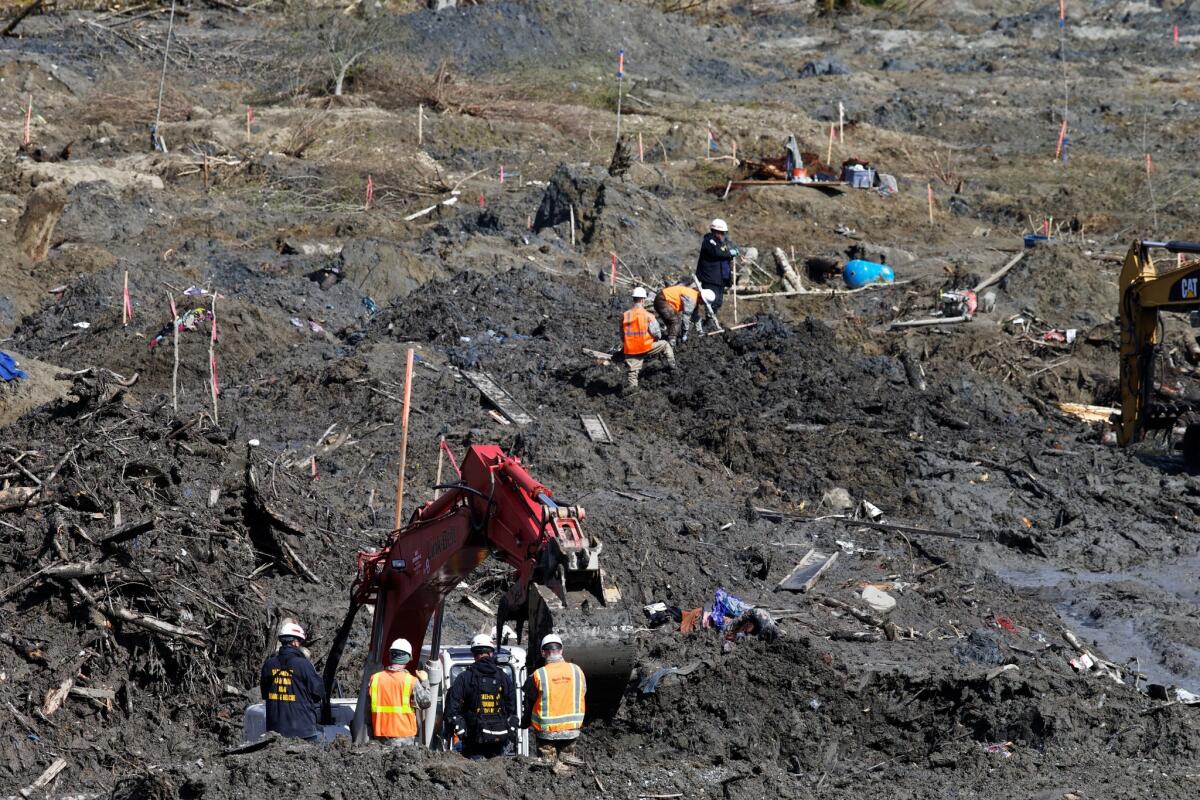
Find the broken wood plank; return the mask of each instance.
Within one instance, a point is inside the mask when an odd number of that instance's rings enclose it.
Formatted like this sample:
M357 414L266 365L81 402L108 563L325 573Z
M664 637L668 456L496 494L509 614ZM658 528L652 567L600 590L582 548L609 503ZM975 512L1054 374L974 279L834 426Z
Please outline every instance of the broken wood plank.
M45 789L67 765L66 759L59 757L30 785L20 790L21 797L29 798L36 792Z
M838 558L836 550L832 555L819 552L815 549L810 549L784 579L780 581L776 588L803 593L809 592L822 575L831 568Z
M487 373L464 370L460 370L460 374L477 389L506 417L517 425L526 425L532 423L534 419L509 392L502 387Z
M465 594L462 598L463 603L472 607L484 614L492 618L496 617L497 610L489 606L481 599L471 594Z
M506 426L511 425L511 422L501 414L493 409L490 409L486 412L500 424Z
M614 443L614 440L608 427L602 417L598 414L580 414L580 419L590 440L597 443Z
M590 356L598 362L611 363L613 359L613 354L599 351L588 348L582 348L583 353Z
M882 523L858 520L842 517L831 517L832 520L847 525L870 528L878 530L897 532L907 534L937 536L937 537L978 541L982 540L981 534L929 529L889 523Z
M889 326L889 330L940 325L946 325L959 324L971 321L972 317L963 315L952 317L938 317L899 321L892 322Z
M875 627L883 631L886 638L890 641L895 641L898 629L894 623L882 619L842 601L829 597L820 597L816 599L825 606L846 612L862 623Z
M110 689L72 686L69 692L70 696L87 699L111 702L115 700L116 694L114 690Z
M1060 411L1088 422L1110 422L1113 416L1120 413L1120 409L1104 406L1065 402L1061 402L1056 405Z

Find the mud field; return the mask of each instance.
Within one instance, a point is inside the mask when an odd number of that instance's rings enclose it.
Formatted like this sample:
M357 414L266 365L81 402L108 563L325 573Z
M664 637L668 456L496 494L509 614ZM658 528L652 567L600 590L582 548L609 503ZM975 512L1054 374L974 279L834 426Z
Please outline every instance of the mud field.
M27 17L0 44L0 342L30 375L0 390L0 796L15 796L61 759L62 771L27 796L123 798L604 797L1181 798L1200 791L1200 710L1176 690L1200 693L1200 481L1162 439L1126 451L1059 403L1117 406L1116 272L1133 238L1200 240L1194 149L1200 9L1190 2L1070 2L1062 29L1056 3L1021 0L870 3L825 13L823 2L494 1L435 12L408 2L331 7L238 1L180 3L172 30L158 131L167 152L151 149L170 4L66 5ZM320 670L345 610L357 551L379 546L391 529L407 349L415 349L406 508L432 498L441 436L457 454L471 443L499 443L563 501L582 505L638 634L637 665L618 713L585 729L582 768L557 776L533 758L470 762L454 754L282 743L231 755L281 618L299 617ZM673 375L650 362L637 395L622 396L623 369L590 354L616 350L627 290L689 273L708 219L727 218L737 244L760 252L744 296L782 290L771 253L779 247L815 293L742 299L721 309L726 333L689 338ZM822 161L866 160L897 179L898 193L729 186L791 134ZM772 613L783 636L725 646L719 634L650 626L642 606L702 607L719 587ZM973 287L1024 251L994 286L995 307L966 324L890 330L892 321L930 316L941 292ZM494 604L506 586L507 568L491 561L447 600L447 640L460 642L491 623L463 594ZM897 283L847 295L814 276L856 246L894 267ZM1167 320L1167 387L1194 397L1195 334L1180 320ZM507 424L458 370L485 370L535 418L528 426ZM810 548L839 558L805 595L775 588ZM613 175L617 49L628 52L621 100L632 165ZM338 676L344 692L358 681L370 630L360 614ZM600 414L615 442L592 443L579 414ZM1023 251L1023 238L1049 220L1056 242ZM174 358L170 303L191 317ZM1066 99L1069 160L1053 159ZM896 602L888 613L869 608L863 595L881 589ZM662 666L683 669L648 692L642 682ZM337 63L363 48L336 97ZM209 352L221 384L214 409ZM133 317L122 324L126 275ZM842 103L844 136L830 144Z

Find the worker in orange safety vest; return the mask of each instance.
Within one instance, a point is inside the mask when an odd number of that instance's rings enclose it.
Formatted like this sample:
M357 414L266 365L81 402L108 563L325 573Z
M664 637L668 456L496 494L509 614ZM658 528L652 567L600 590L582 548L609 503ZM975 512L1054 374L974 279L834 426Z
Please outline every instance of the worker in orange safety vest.
M543 759L569 766L579 766L585 763L574 754L574 747L583 725L586 708L586 679L580 667L564 660L562 638L552 633L542 638L541 649L544 665L533 672L527 680L524 689L524 711L522 725L535 733L539 754Z
M638 388L638 377L646 358L664 356L669 368L675 371L676 365L673 348L670 343L662 338L662 330L656 318L644 307L647 299L646 289L639 286L632 291L634 302L633 306L623 314L622 325L623 355L627 370L626 391L631 392Z
M372 676L369 687L371 732L374 739L393 746L405 746L415 744L418 731L416 708L427 709L432 703L432 693L429 687L427 674L422 670L418 670L416 675L409 673L406 667L412 656L412 647L406 639L397 639L390 644L388 666Z
M703 333L704 305L715 301L715 293L709 289L700 290L683 282L661 288L655 296L653 308L666 327L665 339L674 347L678 347L680 342L686 342L693 323L697 325L698 332Z

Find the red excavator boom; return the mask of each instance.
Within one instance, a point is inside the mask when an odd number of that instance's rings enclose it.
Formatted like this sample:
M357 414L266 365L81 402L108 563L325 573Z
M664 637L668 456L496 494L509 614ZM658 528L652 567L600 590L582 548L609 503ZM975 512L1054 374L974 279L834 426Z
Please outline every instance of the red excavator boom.
M333 644L325 670L326 685L330 687L355 613L363 605L374 605L374 619L363 687L373 673L388 663L387 644L401 636L413 644L414 669L427 633L446 596L493 552L515 569L514 580L498 607L497 632L511 619L529 630L525 641L536 642L551 629L570 637L570 655L584 670L589 680L589 712L602 715L614 712L631 670L633 650L627 613L616 607L621 594L607 583L598 563L602 542L581 532L582 508L557 505L550 490L532 477L515 457L508 456L496 445L472 445L463 458L459 482L442 488L445 493L418 509L403 528L390 534L382 550L359 554L358 574L351 591L351 609ZM539 648L530 647L530 655L536 663Z

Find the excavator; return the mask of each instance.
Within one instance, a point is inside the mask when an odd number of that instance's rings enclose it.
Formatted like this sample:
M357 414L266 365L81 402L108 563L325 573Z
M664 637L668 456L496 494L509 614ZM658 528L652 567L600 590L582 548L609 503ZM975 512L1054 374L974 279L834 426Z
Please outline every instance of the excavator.
M1119 279L1120 373L1121 415L1117 433L1119 445L1125 446L1140 441L1152 430L1171 430L1194 410L1188 403L1155 397L1155 365L1163 335L1160 319L1160 311L1185 313L1200 311L1200 265L1194 262L1160 272L1150 255L1152 250L1162 250L1174 254L1200 254L1200 243L1138 240L1134 242L1125 257ZM1200 424L1193 422L1187 425L1180 447L1186 463L1192 468L1200 468ZM1200 320L1200 313L1193 313L1194 328Z
M382 549L360 553L346 617L335 636L324 669L325 686L332 687L357 612L365 606L373 606L373 619L366 663L349 727L353 742L367 741L368 693L371 676L388 664L388 642L403 637L415 646L409 669L415 671L423 654L435 697L444 699L451 677L452 652L469 662L465 648L447 648L441 642L444 601L448 594L493 553L513 568L512 582L498 606L495 624L499 660L521 668L512 675L517 679L541 665L538 647L529 648L533 662L525 665L523 649L502 647L506 622L515 622L517 639L525 628L525 642L539 642L546 633L559 632L567 639L568 658L582 668L588 680L587 710L590 718L614 716L631 675L634 656L634 628L619 591L600 567L602 540L582 532L583 508L556 502L551 491L532 477L516 457L508 456L497 445L471 445L464 454L457 482L435 487L442 494L418 508L402 528L391 533ZM428 746L437 741L439 701L422 718L422 737ZM330 699L325 700L320 721L325 725L336 724ZM428 631L432 642L422 649Z

